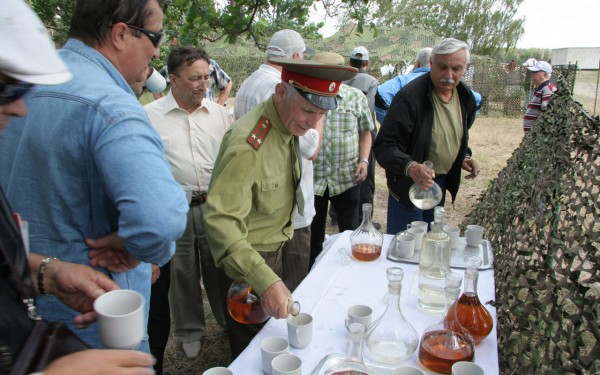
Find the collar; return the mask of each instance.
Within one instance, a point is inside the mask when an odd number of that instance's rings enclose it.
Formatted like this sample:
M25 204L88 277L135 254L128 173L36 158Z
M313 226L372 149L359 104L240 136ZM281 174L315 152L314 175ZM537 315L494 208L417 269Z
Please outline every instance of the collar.
M273 98L272 97L263 103L265 110L266 117L270 120L272 125L272 129L275 129L279 136L283 139L285 143L289 143L293 140L293 136L285 126L282 121L273 102Z
M182 111L186 112L181 108L180 108L177 102L172 93L172 90L169 90L168 94L162 99L163 103L162 114L166 115L170 112L176 110ZM200 106L190 114L192 114L200 110L203 110L210 113L210 109L205 104L208 99L204 98Z

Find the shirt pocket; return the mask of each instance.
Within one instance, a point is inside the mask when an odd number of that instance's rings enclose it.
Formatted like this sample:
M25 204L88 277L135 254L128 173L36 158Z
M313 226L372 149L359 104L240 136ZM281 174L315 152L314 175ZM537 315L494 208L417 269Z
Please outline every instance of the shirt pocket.
M256 200L256 208L258 213L269 215L274 213L284 207L289 200L293 198L289 189L286 189L284 179L282 176L273 177L271 178L260 180L260 188Z

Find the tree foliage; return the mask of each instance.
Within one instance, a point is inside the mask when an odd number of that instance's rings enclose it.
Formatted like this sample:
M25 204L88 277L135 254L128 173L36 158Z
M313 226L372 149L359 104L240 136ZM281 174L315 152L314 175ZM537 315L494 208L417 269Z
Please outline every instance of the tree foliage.
M391 0L386 3L382 3L376 14L384 24L392 26L397 25L419 27L431 31L441 37L453 37L465 41L470 45L474 52L483 55L493 54L498 51L506 51L514 48L524 32L523 26L524 20L515 18L515 14L523 0Z

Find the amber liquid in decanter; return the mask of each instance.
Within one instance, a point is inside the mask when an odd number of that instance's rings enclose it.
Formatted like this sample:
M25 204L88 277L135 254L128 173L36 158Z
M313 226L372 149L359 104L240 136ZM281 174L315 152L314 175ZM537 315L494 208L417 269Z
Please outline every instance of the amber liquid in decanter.
M362 261L372 261L376 259L380 256L381 252L381 246L376 245L372 244L359 243L352 246L352 254L355 259Z
M232 318L236 321L243 324L256 324L261 323L267 320L269 316L264 311L261 307L261 302L249 285L244 289L239 291L233 295L230 293L227 299L227 309Z
M474 357L474 352L473 347L468 344L468 340L464 337L454 332L447 330L440 330L428 332L422 337L419 349L418 356L421 363L427 368L431 370L442 374L447 373L454 363L461 361L472 361ZM460 351L448 349L445 344L446 340L457 340Z
M481 303L477 295L475 294L471 294L463 293L456 303L451 309L456 309L456 316L462 326L466 328L472 335L476 345L482 342L489 334L493 328L493 321L492 317L486 308Z

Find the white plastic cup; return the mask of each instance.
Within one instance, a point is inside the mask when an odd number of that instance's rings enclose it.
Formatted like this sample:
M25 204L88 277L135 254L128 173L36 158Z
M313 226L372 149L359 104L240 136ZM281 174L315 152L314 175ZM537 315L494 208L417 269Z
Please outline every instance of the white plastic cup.
M463 361L455 363L452 367L452 375L484 375L484 372L482 368L474 363L470 362Z
M465 237L467 245L471 247L478 247L482 243L484 230L483 226L475 225L467 225L467 229L465 231Z
M421 227L410 227L406 232L411 235L413 235L415 239L414 250L417 251L421 250L422 246L423 239L426 232L426 230Z
M415 249L415 244L416 240L414 235L406 233L402 233L404 234L399 234L396 238L396 248L394 254L396 257L403 258L409 258L413 256Z
M167 85L165 78L154 68L149 68L153 71L146 80L145 85L147 89L153 93L158 93L164 91Z
M411 228L415 228L415 227L419 228L423 228L426 233L428 228L428 223L424 221L412 221L409 225L408 227Z
M459 227L449 226L448 225L443 227L443 231L448 235L450 239L451 249L456 249L458 246L460 235L460 231Z
M287 319L288 338L290 345L296 348L300 349L305 348L310 344L312 340L313 330L313 319L311 315L307 313L301 313L296 316L289 315Z
M271 364L273 359L279 355L289 353L289 345L287 340L283 338L279 337L269 337L264 339L263 339L260 346L261 350L261 362L264 373L271 375L272 373L272 369Z
M372 310L369 306L363 305L352 305L347 310L347 317L345 323L346 328L353 323L358 323L362 324L366 327L369 327L372 319Z
M272 359L272 375L302 375L302 362L300 358L292 354L282 354Z
M233 375L233 372L227 368L225 367L213 367L215 368L206 369L208 370L204 371L202 375Z
M99 317L97 319L102 343L108 348L115 349L134 349L138 347L142 340L145 332L144 315L145 298L139 293L132 290L122 289L108 292L97 298L94 303L94 309Z

